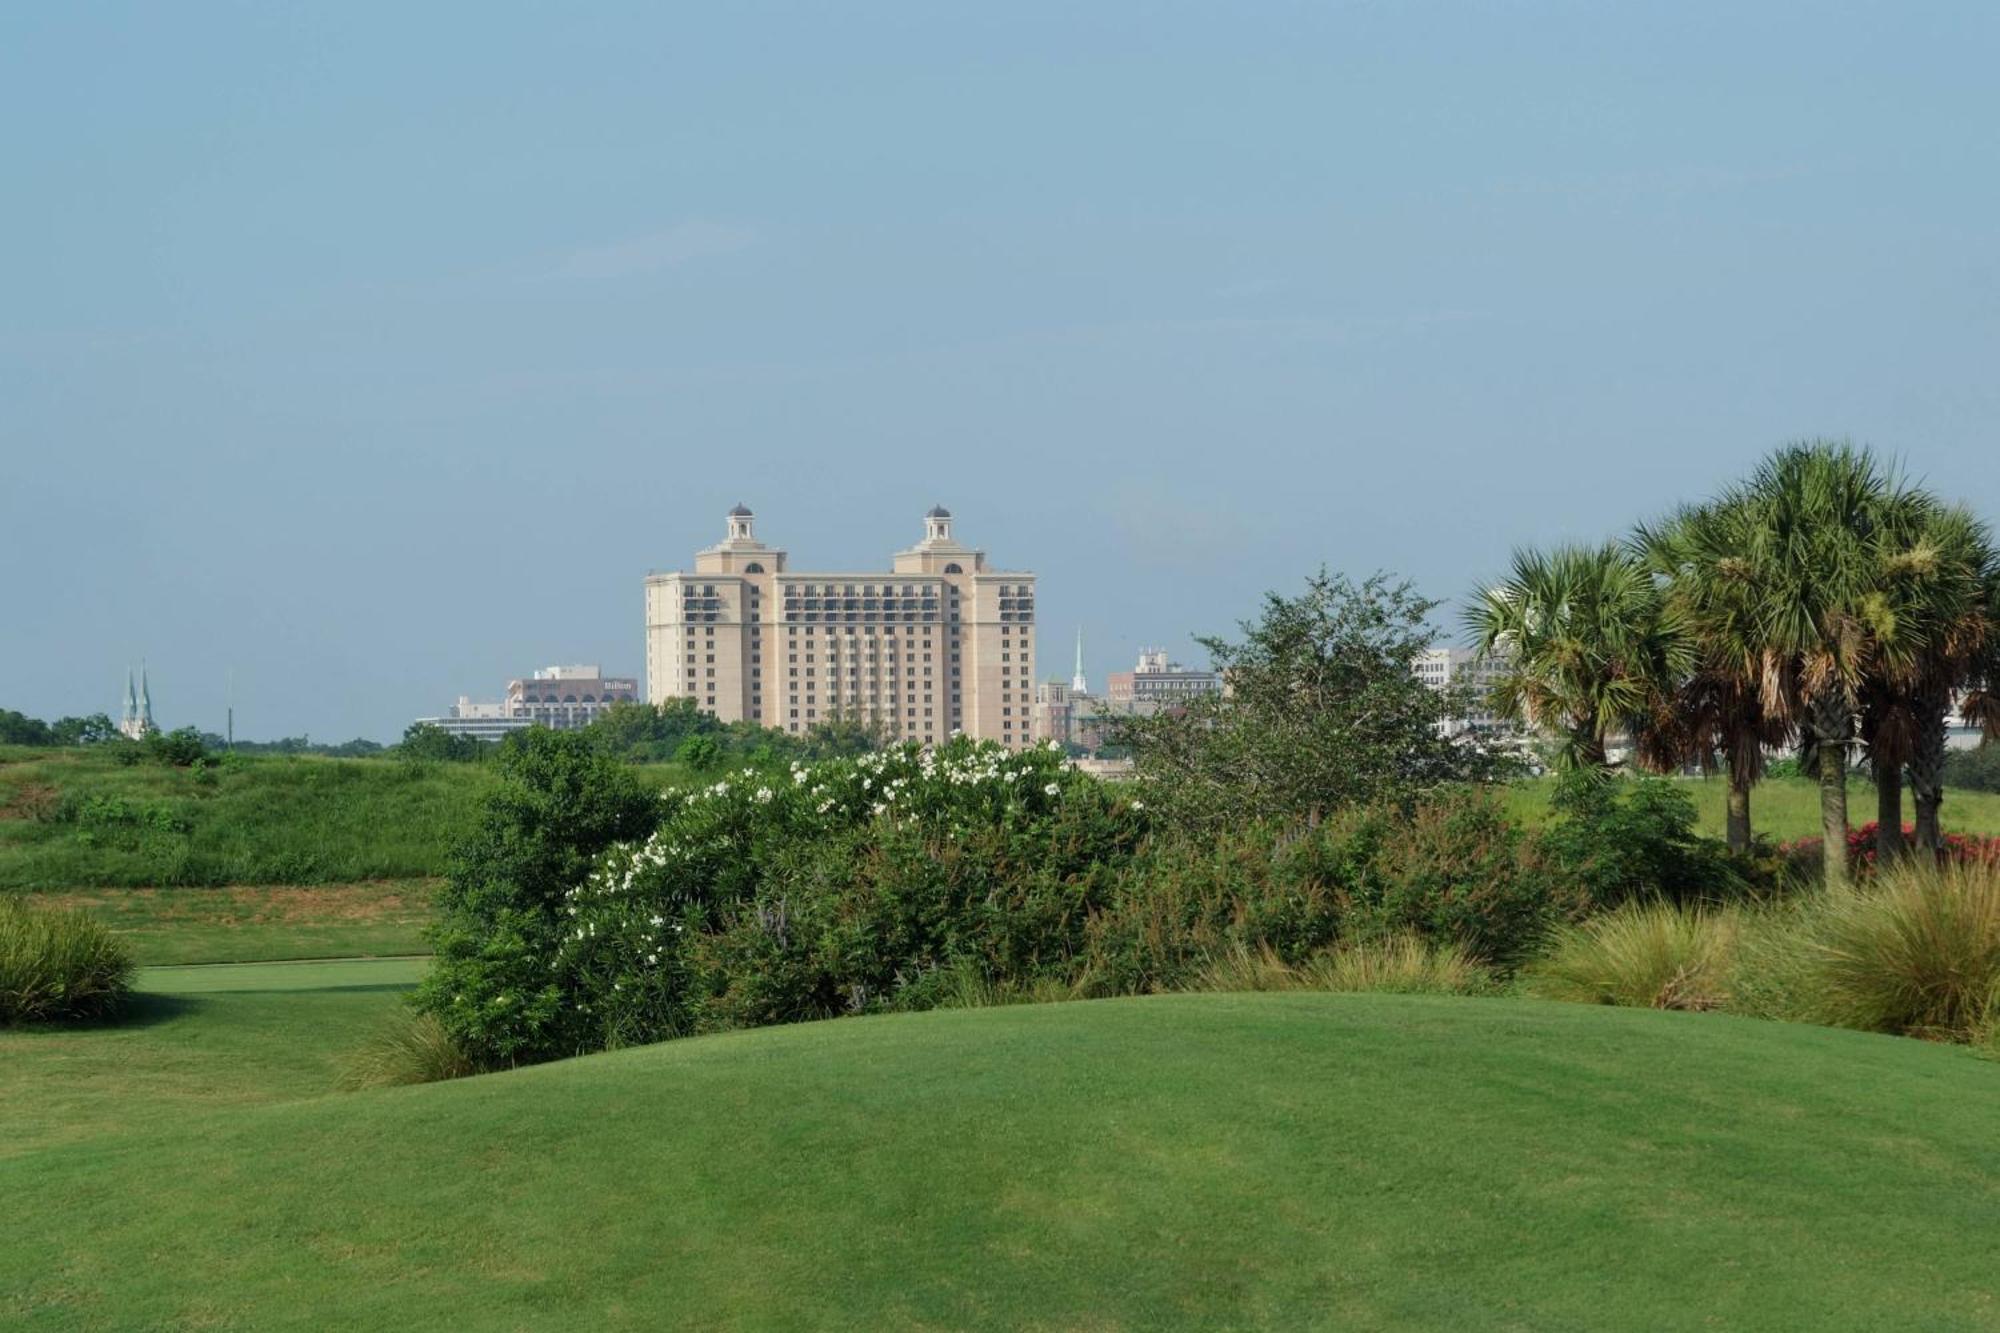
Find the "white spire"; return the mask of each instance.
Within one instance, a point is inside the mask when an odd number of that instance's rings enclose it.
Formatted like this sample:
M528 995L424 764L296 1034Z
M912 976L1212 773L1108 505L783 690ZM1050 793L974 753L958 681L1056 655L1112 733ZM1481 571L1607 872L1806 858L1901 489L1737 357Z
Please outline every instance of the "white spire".
M1074 693L1083 694L1088 693L1087 680L1084 669L1083 658L1083 633L1080 625L1077 631L1075 665L1071 688Z

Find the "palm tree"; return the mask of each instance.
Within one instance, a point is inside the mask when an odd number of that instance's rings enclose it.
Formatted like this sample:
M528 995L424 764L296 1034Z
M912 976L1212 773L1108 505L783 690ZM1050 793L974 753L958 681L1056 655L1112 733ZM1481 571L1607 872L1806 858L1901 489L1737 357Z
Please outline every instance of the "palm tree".
M1758 588L1744 553L1755 546L1755 511L1748 505L1721 502L1684 507L1661 525L1638 528L1633 542L1664 587L1668 607L1690 644L1690 669L1674 690L1672 721L1654 732L1648 749L1655 767L1663 768L1693 761L1711 773L1719 761L1728 778L1726 836L1732 851L1747 852L1752 844L1751 791L1764 774L1767 750L1793 741L1795 732L1786 710L1766 708L1763 693L1768 674L1765 636L1758 613Z
M1750 478L1692 517L1692 568L1673 601L1692 622L1692 634L1701 644L1735 644L1731 674L1756 683L1756 702L1772 726L1795 727L1819 771L1825 873L1830 884L1847 878L1847 769L1870 680L1906 676L1920 657L1925 635L1898 625L1898 614L1915 614L1898 594L1897 580L1910 574L1917 537L1935 503L1885 471L1868 451L1845 444L1814 442L1784 447L1766 460Z
M1475 648L1497 668L1489 702L1496 713L1559 736L1561 764L1601 772L1608 771L1607 736L1621 728L1639 734L1660 711L1659 700L1685 665L1685 644L1662 603L1659 589L1643 561L1614 542L1595 547L1563 546L1548 552L1517 550L1508 577L1478 593L1465 618Z
M1980 675L1982 661L1999 635L1990 598L1996 577L1996 556L1990 532L1962 506L1926 505L1903 552L1891 560L1884 593L1891 607L1887 632L1910 651L1887 654L1865 688L1862 728L1878 782L1878 859L1892 859L1906 851L1900 823L1904 772L1907 768L1916 805L1915 842L1918 850L1935 855L1942 847L1938 816L1943 797L1942 782L1949 714L1954 695Z

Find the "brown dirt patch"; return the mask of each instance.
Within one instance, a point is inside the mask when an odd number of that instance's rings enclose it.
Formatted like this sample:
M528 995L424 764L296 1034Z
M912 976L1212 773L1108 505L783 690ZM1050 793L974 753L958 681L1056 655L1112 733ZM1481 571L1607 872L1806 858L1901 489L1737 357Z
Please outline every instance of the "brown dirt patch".
M60 804L61 792L56 786L45 784L27 783L15 790L9 799L0 804L0 820L29 820L44 821L53 817Z
M107 889L37 894L38 901L102 912L110 916L140 915L159 923L203 921L266 925L387 922L425 918L437 881L420 880L308 886L230 886L211 888L147 888Z

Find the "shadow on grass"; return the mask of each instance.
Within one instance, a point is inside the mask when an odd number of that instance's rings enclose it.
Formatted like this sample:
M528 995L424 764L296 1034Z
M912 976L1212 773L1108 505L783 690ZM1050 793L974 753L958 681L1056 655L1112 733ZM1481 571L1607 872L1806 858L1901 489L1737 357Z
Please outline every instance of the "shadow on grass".
M205 1002L201 997L134 991L118 1009L110 1014L80 1020L24 1022L11 1025L0 1023L0 1031L54 1035L124 1029L153 1027L184 1017L203 1007Z
M400 982L306 987L285 987L229 989L202 993L206 995L252 996L264 995L289 995L305 997L337 994L406 993L416 988L416 982Z
M134 992L119 1012L89 1027L141 1028L155 1026L187 1016L203 1007L205 1001L199 997L147 992Z

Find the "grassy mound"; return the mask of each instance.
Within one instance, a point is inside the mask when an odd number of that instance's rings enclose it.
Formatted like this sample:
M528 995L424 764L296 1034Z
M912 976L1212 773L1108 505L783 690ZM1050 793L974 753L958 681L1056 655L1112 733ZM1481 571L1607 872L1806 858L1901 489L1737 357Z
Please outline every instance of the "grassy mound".
M836 1021L678 1042L459 1082L255 1105L198 1105L105 1126L89 1146L50 1144L0 1159L0 1186L19 1225L0 1249L0 1318L50 1326L991 1328L1354 1327L1948 1329L1990 1327L1999 1307L1988 1242L2000 1217L2000 1142L1990 1131L2000 1066L1957 1048L1721 1017L1490 999L1278 993L1174 996Z

